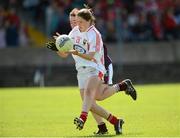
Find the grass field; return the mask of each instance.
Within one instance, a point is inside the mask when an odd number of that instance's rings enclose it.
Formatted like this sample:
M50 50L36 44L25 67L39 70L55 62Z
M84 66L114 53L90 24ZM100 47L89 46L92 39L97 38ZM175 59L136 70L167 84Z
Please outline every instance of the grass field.
M81 109L81 102L78 89L77 87L51 87L47 88L0 88L0 137L15 136L19 136L24 137L28 136L35 137L83 137L93 137L93 132L97 130L95 123L90 113L87 123L82 131L76 130L73 121L74 117L79 116ZM138 92L138 98L136 102L132 101L130 97L122 93L117 94L103 101L98 103L116 115L124 118L125 122L123 129L123 135L119 137L180 137L180 84L164 84L162 85L136 85ZM109 131L109 137L111 136L118 137L114 135L113 126L107 122L107 124Z

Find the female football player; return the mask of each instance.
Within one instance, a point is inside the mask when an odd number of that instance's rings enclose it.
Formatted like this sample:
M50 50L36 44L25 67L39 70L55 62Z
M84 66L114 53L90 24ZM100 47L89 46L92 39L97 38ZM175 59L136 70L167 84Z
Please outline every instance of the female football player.
M74 122L77 128L80 130L82 129L86 121L88 114L90 110L100 116L104 118L114 125L115 130L117 135L122 133L122 124L125 122L121 119L119 119L106 110L100 106L96 104L95 100L102 100L112 95L117 92L121 91L125 91L129 95L136 101L136 92L130 80L125 80L112 86L107 85L102 83L102 78L105 73L104 60L104 51L102 39L100 34L94 26L94 17L89 9L81 9L77 15L77 26L73 28L69 35L73 39L74 43L74 50L70 51L75 61L75 67L76 65L78 83L81 93L83 93L82 97L83 97L82 111L79 117L75 118ZM60 56L64 57L67 56L67 53L60 53Z
M105 45L103 45L104 47L104 58L105 62L106 74L104 76L104 83L107 84L111 85L112 83L113 72L112 61L108 55L107 53L107 49ZM107 134L108 132L107 126L106 125L102 118L98 115L92 112L91 112L93 116L97 123L98 129L98 131L93 133L99 135ZM77 24L76 17L79 10L80 9L75 8L70 12L69 17L70 24L72 29L76 26L77 26ZM61 57L66 57L68 54L67 53L57 52ZM82 99L83 99L84 91L81 91L80 94ZM59 33L55 33L57 34L53 37L56 39L60 34Z

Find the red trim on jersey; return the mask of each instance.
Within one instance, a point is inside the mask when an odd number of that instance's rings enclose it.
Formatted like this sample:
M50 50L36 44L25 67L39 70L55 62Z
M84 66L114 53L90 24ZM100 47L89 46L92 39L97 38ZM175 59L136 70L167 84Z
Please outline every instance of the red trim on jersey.
M104 54L101 58L101 63L104 64L104 59L105 61L104 56Z
M100 38L99 32L98 34L97 31L93 28L94 26L93 25L90 27L89 28L87 31L87 32L92 29L95 33L96 35L96 52L99 52L100 50L100 41L101 43Z
M87 32L93 27L95 26L93 25L89 27L87 31Z
M99 35L95 30L96 34L96 51L99 52L100 50L100 36ZM93 28L93 30L94 30L94 29Z
M102 80L103 80L104 73L103 75L103 73L99 71L98 77Z

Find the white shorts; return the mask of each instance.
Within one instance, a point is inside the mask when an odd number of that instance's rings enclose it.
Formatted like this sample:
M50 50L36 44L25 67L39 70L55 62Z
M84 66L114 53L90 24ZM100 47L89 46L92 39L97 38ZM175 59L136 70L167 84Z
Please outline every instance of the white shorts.
M112 85L113 83L112 79L113 81L113 65L111 63L108 67L109 75L108 73L109 81L108 79L108 84Z
M78 70L77 76L79 89L84 89L86 85L86 83L89 77L94 76L99 76L99 72L100 73L97 69L91 67L87 67L83 66L85 67L80 67Z

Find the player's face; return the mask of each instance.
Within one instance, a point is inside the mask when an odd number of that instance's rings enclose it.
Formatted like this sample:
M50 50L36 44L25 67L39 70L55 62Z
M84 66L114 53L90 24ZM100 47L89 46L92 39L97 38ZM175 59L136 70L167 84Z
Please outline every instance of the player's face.
M69 17L71 28L75 28L73 27L77 26L77 18L76 20L77 16L77 12L79 11L75 12L74 12L69 15Z
M82 32L85 32L90 26L90 21L87 21L82 18L78 16L77 17L77 25L79 26L79 30Z

